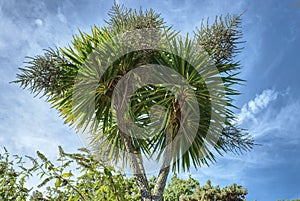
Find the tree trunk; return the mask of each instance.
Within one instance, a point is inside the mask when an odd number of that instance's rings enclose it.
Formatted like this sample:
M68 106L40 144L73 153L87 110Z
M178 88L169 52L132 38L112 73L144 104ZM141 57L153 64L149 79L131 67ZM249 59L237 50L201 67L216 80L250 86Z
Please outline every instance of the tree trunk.
M153 201L161 201L163 197L163 194L165 187L167 179L170 169L170 167L168 166L165 168L161 169L157 178L157 179L154 189Z
M167 128L166 139L166 149L164 153L164 157L162 165L154 187L154 195L152 196L145 171L141 154L139 149L135 148L132 142L131 137L124 133L120 131L125 147L128 157L131 169L133 173L136 184L139 189L142 201L162 201L163 197L163 193L166 185L167 180L170 170L170 165L172 157L173 151L172 141L173 125L174 121L178 123L176 114L179 112L175 109L172 115L171 121Z
M141 198L142 201L152 201L151 196L151 191L149 187L147 178L143 164L142 157L140 151L134 147L131 140L129 136L124 133L122 133L122 137L128 157L131 169L133 173L135 181L140 192Z
M130 138L131 137L127 135L123 133L122 132L122 137L128 157L130 166L134 176L135 181L140 192L141 198L142 201L161 201L163 198L163 194L167 179L170 169L169 165L170 163L170 150L166 151L165 154L164 161L162 165L158 176L156 182L154 189L154 194L152 197L151 193L151 190L149 186L148 181L143 164L142 156L141 155L139 150L135 148L134 147Z
M172 131L172 123L168 126L166 136L166 146L164 156L164 160L162 165L160 169L160 171L155 184L154 189L153 201L161 201L163 198L163 193L166 185L168 174L169 176L170 169L170 165L172 157L173 151L171 135ZM173 116L172 116L173 118L175 117Z

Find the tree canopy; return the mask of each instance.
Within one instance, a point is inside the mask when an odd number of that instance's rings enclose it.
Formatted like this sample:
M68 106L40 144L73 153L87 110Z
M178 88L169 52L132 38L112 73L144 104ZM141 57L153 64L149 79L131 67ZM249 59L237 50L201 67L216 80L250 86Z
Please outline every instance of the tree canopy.
M91 141L90 146L95 154L113 163L124 162L124 166L129 164L143 200L161 200L168 175L170 171L177 172L189 170L191 166L197 168L215 161L215 155L230 151L236 153L251 149L253 145L253 140L244 130L233 124L235 116L231 109L235 108L233 96L240 95L235 86L244 82L239 77L240 62L234 60L236 54L240 52L241 34L241 15L236 15L216 18L215 22L211 25L203 23L194 33L193 38L188 35L184 37L170 26L153 10L134 10L115 3L111 10L108 14L109 18L103 27L93 26L90 33L79 32L68 47L46 50L44 55L38 55L30 58L25 67L20 68L16 82L36 95L40 94L45 97L52 107L58 110L66 123L75 128L79 132L85 131ZM162 161L152 194L143 164L143 157L154 158Z

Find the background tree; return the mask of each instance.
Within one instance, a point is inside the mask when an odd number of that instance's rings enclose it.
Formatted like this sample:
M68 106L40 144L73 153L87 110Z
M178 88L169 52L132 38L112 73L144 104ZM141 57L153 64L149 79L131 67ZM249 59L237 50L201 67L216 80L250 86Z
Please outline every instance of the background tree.
M0 155L0 201L21 200L29 200L33 201L48 200L54 201L59 200L97 200L126 201L136 201L140 200L139 190L134 181L134 178L129 178L117 170L101 161L97 160L93 154L88 149L79 149L79 152L73 153L67 153L61 148L59 148L60 152L59 157L54 161L50 161L43 153L38 152L37 157L12 155L5 149ZM203 201L226 200L231 201L246 200L247 190L240 185L235 184L221 188L218 186L213 186L209 180L206 185L202 185L190 175L186 180L179 178L175 173L164 191L164 200L169 201ZM149 179L149 187L153 190L156 178L153 177ZM41 180L35 185L29 180L38 176ZM299 201L299 199L293 199L292 201ZM290 201L288 200L277 200L280 201Z
M215 154L230 151L238 153L243 150L250 150L254 141L242 130L233 125L234 115L231 109L235 107L232 102L234 96L240 94L233 86L242 82L238 77L239 71L239 62L234 61L234 56L241 50L237 44L241 43L240 16L231 16L217 18L211 26L202 24L200 29L196 31L193 38L185 38L179 37L178 32L167 26L162 18L152 10L143 12L130 9L114 4L109 14L106 26L100 28L95 26L90 34L80 32L80 36L74 36L71 44L68 48L52 49L46 50L45 54L29 58L28 65L20 69L16 82L36 95L41 93L61 114L65 118L65 122L79 130L87 128L93 139L91 145L96 153L113 162L120 162L123 158L130 166L142 200L162 200L163 193L170 170L177 172L189 170L191 165L197 168L215 161ZM127 81L137 80L142 78L131 72L141 66L149 64L154 64L170 68L186 79L196 98L196 105L199 110L194 107L185 110L180 104L180 98L189 97L187 92L178 98L165 87L150 85L140 87L130 98L130 117L139 128L147 128L153 126L149 109L154 106L161 106L165 112L161 130L150 129L149 133L127 133L119 129L117 122L117 114L122 114L122 108L112 107L112 97L119 80L127 75ZM145 49L129 52L117 43L115 36L137 30L156 30L147 37L142 37L138 35L124 35L129 43L125 45L137 47L141 45L156 42L157 36L169 42L163 44L164 48L175 51L177 54L159 49ZM155 181L154 188L152 192L147 179L142 156L154 157L154 153L158 153L157 159L162 159L163 164ZM182 138L169 148L169 145L173 143L185 126L182 122L182 117L194 115L197 111L201 112L194 138L189 142L190 131L186 130ZM212 61L219 72L206 72L216 93L223 93L226 95L212 97L205 81L199 72L205 72L207 67ZM211 124L218 125L213 127L213 135L221 137L217 140L206 139ZM74 98L75 86L79 82L84 88ZM83 110L91 101L96 103L92 111ZM111 62L112 55L120 55L121 51L126 53ZM217 75L222 80L221 84L214 81ZM93 91L88 87L96 83L97 87ZM86 97L90 92L94 95L92 100ZM125 100L125 96L118 100L113 100L121 103ZM147 138L134 138L135 135L147 136ZM196 48L195 43L201 46L205 51ZM184 146L187 142L191 143L188 149ZM212 119L212 113L217 114L217 118ZM212 108L213 103L219 107ZM174 76L167 73L163 76ZM108 65L107 69L102 67Z
M190 174L187 180L185 180L178 178L177 174L174 174L172 177L170 182L165 190L164 200L169 201L175 200L179 200L182 196L188 196L193 195L194 191L200 187L200 185L199 181L196 180L191 177L191 175Z
M0 165L1 169L0 176L0 200L29 200L33 201L44 200L70 200L74 201L79 200L99 200L122 201L136 201L140 200L139 190L135 183L133 178L128 178L123 174L112 167L107 165L103 162L96 159L92 153L85 149L79 149L79 152L70 154L66 152L59 146L60 154L56 161L51 161L43 154L37 151L37 158L26 156L25 158L17 155L11 156L6 149L0 156ZM209 181L205 186L200 186L199 182L190 176L187 180L179 179L175 173L165 190L164 195L164 200L168 201L191 200L201 200L212 201L218 198L223 198L220 200L240 200L238 198L247 194L247 191L240 186L234 185L221 189L218 187L211 186ZM30 184L29 180L38 176L41 179L37 185ZM149 181L149 186L153 191L156 177L152 177Z
M14 154L13 159L5 149L5 153L0 155L0 165L1 169L0 180L0 200L30 200L34 201L41 200L49 200L53 201L60 200L113 200L119 201L128 200L139 200L138 192L133 180L127 178L120 172L98 160L86 149L78 149L81 151L73 154L65 153L63 149L59 147L60 154L56 161L50 161L44 154L37 152L37 159L26 155L26 159ZM29 179L39 177L40 181L38 185L30 186Z

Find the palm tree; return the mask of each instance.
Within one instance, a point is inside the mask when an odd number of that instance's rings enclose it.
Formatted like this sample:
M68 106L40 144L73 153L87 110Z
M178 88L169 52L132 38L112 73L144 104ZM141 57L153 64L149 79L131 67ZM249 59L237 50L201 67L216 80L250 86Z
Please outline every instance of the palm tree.
M215 161L215 155L230 151L236 153L253 148L253 140L241 129L234 125L233 96L240 94L233 86L243 82L238 76L240 63L234 61L235 55L241 50L238 45L241 41L240 16L230 16L216 18L215 22L210 26L202 23L200 29L194 32L194 38L179 36L179 32L173 30L171 26L166 26L164 20L152 10L143 12L130 9L114 4L109 14L109 18L106 25L101 28L94 26L91 34L83 33L73 37L72 44L66 48L45 50L45 54L29 58L28 65L22 68L15 82L37 95L45 96L53 108L57 109L64 118L66 123L80 131L84 130L89 134L93 151L111 162L129 164L140 192L141 200L161 200L168 176L170 171L177 172L189 170L191 166L197 168ZM149 187L145 169L143 163L143 157L155 158L162 162L153 192Z

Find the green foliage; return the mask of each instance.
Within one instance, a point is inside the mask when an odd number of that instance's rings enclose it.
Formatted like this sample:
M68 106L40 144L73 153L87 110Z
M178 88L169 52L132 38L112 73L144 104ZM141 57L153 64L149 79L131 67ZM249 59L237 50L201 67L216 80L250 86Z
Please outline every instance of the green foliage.
M31 176L31 173L27 171L27 170L24 166L23 158L17 155L14 155L12 160L7 150L5 149L4 148L4 153L0 155L0 200L8 201L11 200L18 200L16 201L24 200L28 197L28 193L29 193L31 189L26 188L25 185L26 180ZM14 169L15 165L19 167L19 170Z
M85 149L79 149L79 153L65 153L63 149L59 146L60 155L54 163L41 153L37 151L37 159L29 156L23 157L16 155L11 156L6 149L0 155L0 201L8 201L13 200L22 201L26 200L37 201L54 201L59 200L63 201L84 200L135 201L140 201L139 191L133 178L129 178L120 172L98 160L96 160L90 152ZM212 186L210 180L202 187L200 183L189 175L187 180L181 179L174 173L164 193L164 201L213 201L217 200L228 201L244 201L248 191L240 185L235 184L221 188L218 186ZM30 184L28 181L38 175L40 182L36 185L28 187ZM153 192L153 189L157 178L153 177L149 179L149 185ZM298 198L290 201L300 201Z
M191 177L191 175L190 174L187 180L184 180L177 177L177 173L176 175L175 173L171 179L171 182L169 183L167 188L165 189L164 196L165 201L168 201L179 200L180 197L184 195L186 196L191 195L193 195L194 191L199 188L200 188L200 183L196 180Z
M287 200L283 200L285 199L281 200L276 200L279 201L300 201L300 199Z
M119 201L123 200L134 201L140 200L139 192L133 178L128 178L119 171L115 171L114 168L106 165L102 162L95 159L89 151L85 149L80 149L78 153L71 154L65 153L63 149L59 147L60 154L58 158L55 162L51 162L46 156L37 151L37 159L26 155L27 161L20 156L14 155L12 160L10 154L6 151L0 155L0 164L1 168L0 175L0 200L29 200L33 201L44 200L102 200ZM225 200L237 200L237 198L248 193L240 186L234 185L226 187L221 190L217 187L212 187L209 182L206 186L201 187L198 181L189 176L187 180L179 179L175 173L165 190L164 197L164 201L187 200L196 200L200 197L204 197L208 201L217 198L221 198ZM38 175L40 183L34 186L29 189L26 187L28 179ZM149 179L149 187L153 190L156 178L153 177Z
M167 201L213 201L217 200L228 201L244 201L247 194L247 190L240 185L235 184L221 188L221 190L219 186L212 186L209 180L207 182L205 186L200 186L200 183L189 175L188 180L179 179L176 174L172 178L166 189L164 193L164 200Z
M105 165L100 161L96 160L86 149L80 149L80 153L71 154L65 153L60 146L60 155L55 163L51 162L48 158L38 151L37 154L38 158L34 158L27 156L27 162L31 161L31 167L25 167L25 162L20 156L14 156L15 160L11 160L7 151L2 155L0 157L1 170L0 179L0 190L1 200L24 200L29 199L33 201L42 200L117 200L130 200L134 198L138 199L138 193L136 192L133 180L125 178L119 171L115 171L112 167ZM38 190L27 189L25 186L27 179L34 176L38 176L41 181L36 187ZM44 189L43 193L40 189Z
M133 30L147 28L159 28L163 26L164 22L164 21L160 16L160 14L157 14L153 9L147 10L144 13L142 9L138 11L128 8L127 8L123 5L114 4L113 8L111 10L108 14L110 18L110 19L106 20L109 29L116 33Z
M66 123L76 128L79 133L83 129L91 135L91 146L98 155L104 156L111 162L130 164L141 192L145 192L145 199L149 199L150 193L145 172L143 165L131 165L142 164L142 154L149 158L156 156L157 160L162 159L167 168L160 172L155 189L159 189L155 196L160 200L165 182L171 168L172 172L188 171L192 165L196 168L215 162L215 155L230 151L236 153L250 150L253 145L253 139L242 129L233 124L235 116L232 110L235 106L233 102L233 97L239 94L235 86L244 82L239 77L240 63L234 60L236 54L241 50L240 43L241 35L240 16L217 17L215 21L211 26L202 24L191 39L187 33L185 38L179 35L178 31L166 25L163 18L152 10L135 10L126 8L115 3L108 14L109 18L103 27L93 26L90 33L80 32L74 36L68 47L46 50L44 55L30 57L26 66L20 69L15 82L28 89L35 95L42 94L53 107L59 111ZM38 152L39 157L47 167L45 172L40 168L43 176L47 175L43 184L54 180L55 188L66 188L74 200L88 197L86 192L78 192L76 188L72 188L73 182L68 185L65 177L72 177L73 172L63 172L48 161ZM107 189L110 179L101 180L101 176L106 175L109 179L116 176L110 168L95 173L100 179L93 178L95 183L100 182L102 187L95 188L91 195L96 196L107 196L98 198L112 199L121 193L116 190L112 191ZM160 129L155 129L151 117L151 109L158 106L164 109L165 114L162 121L157 120ZM144 65L153 67L152 72L139 74L133 71ZM86 163L71 155L61 156L68 157L86 168ZM93 177L85 173L83 177L76 180L79 186L83 184L87 177ZM143 81L154 77L160 79L157 84L150 84ZM183 77L187 85L170 83L169 80L179 80ZM126 79L124 90L116 88L122 78ZM128 112L124 110L123 106L129 96L130 108ZM139 88L132 94L125 94L131 86ZM49 189L59 199L65 196L59 192ZM126 132L119 128L120 122L126 126ZM131 125L137 125L141 130L131 130ZM176 90L177 94L170 93L170 88ZM136 157L131 157L128 153L135 153ZM117 98L113 97L114 93L120 93ZM126 116L122 121L122 115ZM138 179L140 172L142 176Z
M215 153L211 147L219 153L230 151L235 152L252 149L253 143L251 137L241 129L232 124L234 115L231 109L235 107L232 103L232 96L240 95L234 86L243 82L239 77L239 63L232 60L240 49L239 45L241 36L240 16L229 16L217 18L211 26L202 24L196 32L194 38L186 37L180 37L178 32L165 24L163 18L152 10L138 11L115 4L109 13L109 18L103 27L92 27L91 33L84 33L80 31L78 35L74 36L69 47L46 51L45 54L29 58L28 65L20 69L21 73L17 74L16 83L20 83L22 87L27 88L33 93L45 95L51 105L59 111L67 123L75 127L79 130L89 127L88 131L94 138L92 145L100 155L106 155L112 162L120 162L124 155L117 150L132 152L124 148L123 135L117 125L116 109L112 108L112 94L119 80L132 70L146 64L156 64L166 66L183 76L195 94L200 117L198 129L189 149L186 151L182 141L178 142L176 149L172 155L172 171L188 170L191 165L198 167L215 161ZM131 98L130 115L136 125L147 130L152 126L149 111L153 106L162 106L166 112L165 120L161 130L151 134L147 139L134 138L130 134L133 149L150 157L156 152L160 158L167 145L167 138L171 140L175 139L180 125L181 118L184 114L188 117L197 112L193 106L191 111L183 111L179 104L177 98L164 87L154 86L145 86L139 88ZM125 35L127 43L122 45L118 44L119 40L114 37L125 32L149 28L156 30L147 37L139 38L139 34ZM211 95L200 72L205 72L210 61L213 61L219 72L209 72L206 80L211 80L210 85L215 93L220 95L210 99ZM145 43L153 43L160 44L160 40L169 42L161 44L161 48L167 50L143 50L126 52L131 47L137 47ZM217 126L212 128L211 135L220 135L219 141L205 140L213 120ZM81 91L74 93L74 83L81 83ZM215 76L220 76L223 83L216 82ZM92 102L95 106L92 110L86 109ZM182 97L189 97L188 92L183 92ZM95 93L93 98L88 98L91 93ZM215 116L212 121L212 111L215 111ZM195 40L199 46L195 47ZM211 108L214 103L216 108ZM222 122L225 115L225 122ZM184 132L189 133L189 129ZM154 39L150 36L155 35ZM107 69L103 68L108 65ZM199 47L203 47L204 51Z
M241 26L241 15L237 15L233 16L228 15L224 17L220 16L216 16L214 23L210 26L208 19L206 23L202 19L201 27L195 32L198 41L213 58L217 64L219 64L231 62L235 55L241 51L241 49L238 45L244 42L238 40L241 38L242 34L240 24Z
M225 187L221 189L220 188L219 186L212 186L210 180L209 182L208 180L206 185L199 188L194 191L193 195L185 195L181 197L180 196L180 200L185 201L212 201L216 200L229 201L246 201L245 197L248 193L246 189L245 189L240 185L234 184L230 186Z

